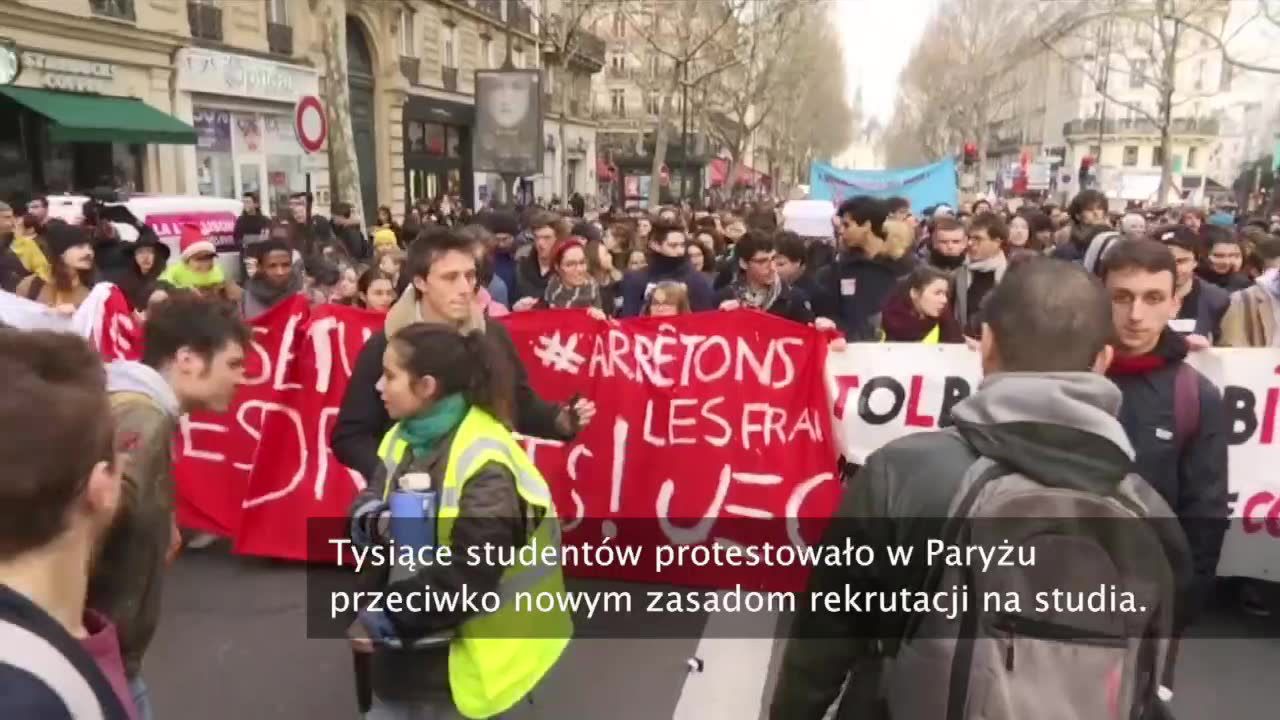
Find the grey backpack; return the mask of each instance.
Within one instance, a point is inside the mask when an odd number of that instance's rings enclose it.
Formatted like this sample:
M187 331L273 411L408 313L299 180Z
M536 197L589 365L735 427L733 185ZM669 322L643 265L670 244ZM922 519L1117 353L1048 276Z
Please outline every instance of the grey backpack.
M892 720L1126 720L1141 717L1158 693L1173 623L1175 586L1171 567L1157 533L1145 519L1173 515L1152 491L1139 493L1143 479L1130 474L1111 495L1044 485L1020 473L1009 472L988 458L979 458L967 471L943 527L942 540L951 546L1009 546L1035 549L1035 565L1005 564L989 567L930 564L926 589L933 592L964 588L969 607L951 619L937 613L913 616L893 655L884 661L880 692ZM1134 593L1135 612L1069 612L1061 596L1055 608L1052 594L1038 607L1038 593L1109 591ZM1020 608L1008 602L1009 592L1020 598Z

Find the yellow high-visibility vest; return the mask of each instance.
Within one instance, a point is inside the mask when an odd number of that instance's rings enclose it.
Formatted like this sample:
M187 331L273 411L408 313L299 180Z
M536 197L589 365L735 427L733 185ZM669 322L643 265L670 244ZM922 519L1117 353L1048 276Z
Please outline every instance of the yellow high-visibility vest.
M568 644L573 631L571 615L557 601L549 612L538 611L536 602L523 604L520 612L515 611L516 593L528 593L535 601L540 595L559 596L565 592L562 570L559 564L524 566L518 563L504 570L497 588L502 600L497 612L475 616L462 623L449 648L449 683L454 704L464 717L480 720L507 711L528 694L553 667ZM488 463L497 463L508 469L516 480L517 491L528 507L532 528L528 542L537 543L537 548L554 547L559 558L560 526L548 484L508 430L486 411L471 407L455 434L449 452L445 475L438 487L437 545L448 545L459 510L459 502L466 482ZM408 445L400 435L398 422L383 438L378 452L386 469L385 500Z
M940 340L940 323L935 325L931 331L923 338L918 342L925 344L939 344ZM887 342L887 337L883 330L881 330L880 339L881 342Z

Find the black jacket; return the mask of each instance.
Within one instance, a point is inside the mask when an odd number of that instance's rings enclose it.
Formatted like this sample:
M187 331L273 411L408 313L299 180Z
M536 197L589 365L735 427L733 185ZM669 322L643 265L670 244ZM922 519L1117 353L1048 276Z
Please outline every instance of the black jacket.
M14 640L0 643L0 718L52 720L71 720L97 713L108 720L126 720L129 716L108 681L91 656L69 632L44 610L31 602L28 598L0 583L0 631ZM75 715L70 708L71 697L62 693L81 684L90 693L83 699L90 705ZM71 673L61 673L61 667L50 665L55 660ZM50 662L37 662L42 655Z
M1190 319L1195 321L1194 332L1214 342L1219 339L1221 332L1220 328L1222 318L1230 305L1230 293L1222 288L1205 281L1198 277L1192 277L1192 290L1184 298L1178 314L1178 319Z
M840 328L848 341L872 341L877 339L880 325L879 316L882 306L899 279L899 262L881 257L868 259L860 250L843 252L837 263L820 269L816 278L817 294L812 300L815 316L829 318Z
M18 256L12 251L11 247L14 236L11 232L0 236L0 289L10 292L14 292L19 282L29 274Z
M553 270L549 269L545 275L542 272L535 252L531 249L529 253L516 261L515 270L515 288L509 287L509 298L512 305L522 298L530 297L539 300L543 299Z
M802 290L779 280L783 284L779 294L770 307L763 309L769 313L798 323L807 324L813 322L814 316L809 298ZM736 291L737 281L721 290L718 295L718 303L737 299Z
M623 303L621 317L637 317L644 311L652 287L663 281L673 281L685 284L691 309L695 313L717 308L715 293L703 274L695 270L686 257L673 258L650 252L648 265L645 269L626 273L621 284Z
M250 243L256 242L264 231L268 230L271 224L270 219L259 212L253 213L242 212L237 218L233 230L233 238L238 249L243 249L246 237L251 237Z
M880 558L886 546L912 546L917 559L901 566L882 561L863 566L857 563L816 566L809 577L809 593L928 591L929 566L920 555L928 539L942 539L943 523L969 466L982 455L1051 487L1086 487L1098 493L1111 493L1132 469L1123 430L1113 417L1121 398L1113 385L1093 373L1060 373L1049 375L1014 373L988 377L977 393L954 407L954 429L913 434L889 443L867 457L866 463L845 488L844 497L821 541L827 547L871 546ZM904 635L906 615L815 610L806 596L799 598L770 709L771 720L820 720L848 681L836 718L840 720L889 720L879 700L880 658L888 649L879 639L891 642ZM1166 519L1151 524L1170 564L1177 591L1186 589L1189 571L1185 539L1169 519L1170 511L1150 487L1139 483L1137 489L1153 517ZM921 690L946 693L946 687Z
M377 450L383 436L393 425L376 387L382 373L383 355L388 344L385 331L371 335L361 350L345 393L330 439L332 448L339 461L370 479L381 465ZM556 428L556 419L562 407L542 400L529 385L527 376L508 331L500 323L486 319L485 334L508 359L514 371L516 430L530 436L552 439L568 439Z
M1167 502L1181 521L1191 547L1198 592L1207 593L1212 586L1226 529L1227 507L1227 445L1225 412L1220 391L1212 382L1197 373L1200 406L1198 429L1181 448L1176 445L1174 411L1175 377L1187 354L1186 344L1176 332L1165 330L1153 354L1165 360L1162 367L1140 374L1120 374L1114 370L1108 375L1120 389L1124 398L1119 418L1136 452L1136 470Z
M336 239L341 242L351 258L358 260L366 259L370 256L369 247L369 242L361 231L360 227L356 225L341 226L334 224L333 229L333 234Z

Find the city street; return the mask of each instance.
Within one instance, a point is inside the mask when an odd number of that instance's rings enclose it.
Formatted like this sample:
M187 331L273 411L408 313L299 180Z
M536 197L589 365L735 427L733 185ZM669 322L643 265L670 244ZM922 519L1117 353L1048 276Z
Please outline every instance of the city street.
M305 636L305 570L299 565L233 557L217 548L206 552L185 551L169 575L162 623L144 665L159 719L192 720L238 718L270 720L346 720L356 717L350 652L344 641L308 640ZM536 696L534 709L525 708L517 717L627 720L757 718L771 689L766 682L782 644L764 640L592 640L577 640ZM1274 716L1275 669L1280 666L1280 640L1262 637L1256 639L1184 641L1175 706L1178 720L1206 718L1261 718ZM1222 611L1205 622L1205 635L1216 630L1238 634L1253 620ZM695 654L705 662L704 672L690 674L685 661Z

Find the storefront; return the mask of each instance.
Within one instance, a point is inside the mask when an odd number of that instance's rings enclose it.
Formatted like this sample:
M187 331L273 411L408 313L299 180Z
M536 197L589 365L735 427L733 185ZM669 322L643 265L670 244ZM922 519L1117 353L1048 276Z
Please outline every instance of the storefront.
M104 46L93 59L59 49L74 43L51 28L45 33L18 32L23 44L0 36L0 198L19 205L35 194L112 189L125 192L168 191L161 168L172 156L169 150L161 151L160 146L195 144L194 128L163 111L168 105L167 95L154 93L154 67L148 67L149 54L140 50L132 56L118 48ZM10 31L0 24L0 33Z
M236 199L249 192L257 192L268 214L276 215L286 208L289 194L304 191L309 171L316 205L325 212L330 204L327 151L308 156L297 141L293 127L294 106L300 97L319 94L319 75L311 68L202 48L183 48L177 55L176 75L179 116L191 121L198 139L196 147L189 152L185 180L187 193Z
M403 146L405 173L405 206L409 206L421 199L431 202L442 194L456 195L468 203L475 193L472 174L471 137L475 114L473 106L425 96L409 95L403 107Z

